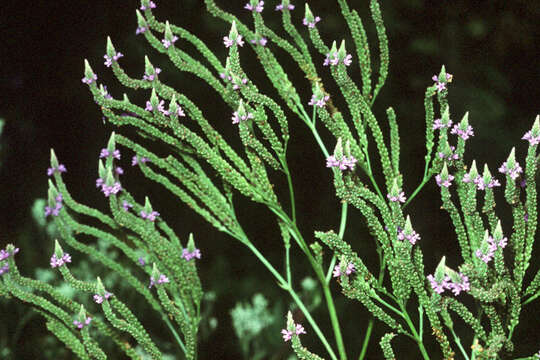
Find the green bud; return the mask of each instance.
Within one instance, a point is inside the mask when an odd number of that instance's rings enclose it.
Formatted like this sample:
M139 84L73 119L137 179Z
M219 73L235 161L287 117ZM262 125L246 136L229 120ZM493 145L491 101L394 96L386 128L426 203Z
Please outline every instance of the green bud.
M110 37L108 35L107 40L106 51L108 56L111 58L112 58L116 55L116 51L113 45Z
M146 28L148 27L146 21L144 17L140 12L139 10L136 10L137 19L138 25L138 27L142 28Z
M58 160L53 149L51 147L50 154L50 161L51 167L55 169L58 168L59 164Z
M310 9L308 4L306 2L305 9L305 19L306 19L308 23L310 23L314 22L314 18L313 14Z
M168 21L166 21L165 26L165 31L164 36L166 40L172 41L174 36L170 27L170 25Z
M534 137L540 136L540 115L537 115L535 119L535 121L531 130L532 134L533 138Z
M406 235L410 235L412 234L414 230L413 230L409 214L406 219L406 220L404 228L404 232Z
M468 112L466 112L462 119L460 123L460 129L464 131L466 131L469 125L468 118Z
M337 53L338 49L337 51L337 45L336 41L333 41L332 46L330 52L330 54L334 54Z
M113 174L112 169L111 167L107 167L107 171L105 181L106 185L111 186L112 186L115 184L115 180Z
M85 309L83 305L82 304L79 312L78 315L78 321L83 324L85 324L85 323L87 316Z
M451 281L458 284L462 282L462 280L459 274L455 271L447 266L445 266L445 271L447 276L448 275L450 277Z
M116 148L115 141L115 132L112 132L108 142L107 149L109 152L110 153L112 154Z
M56 206L56 198L58 195L58 191L51 180L49 178L48 185L49 185L48 190L48 202L50 207L53 208Z
M443 65L442 64L441 70L438 77L439 82L447 82L445 66Z
M441 174L440 172L441 180L445 181L446 180L447 180L449 175L447 166L446 162L445 162L442 169Z
M295 324L292 315L291 311L288 311L287 316L287 330L290 331L295 332Z
M153 66L149 60L147 56L145 56L145 73L148 75L153 75L155 74L155 70Z
M446 274L445 257L446 256L443 256L437 267L435 271L434 277L436 281L440 283L444 278Z
M345 156L349 158L351 157L351 153L350 142L348 139L345 144L344 152Z
M127 95L127 94L124 93L123 96L123 102L129 104L130 104L130 101Z
M516 164L515 157L515 147L513 147L509 156L507 159L506 165L507 169L512 170L514 169Z
M160 274L160 273L157 267L156 263L153 263L152 271L151 275L155 282L158 278L159 280Z
M175 95L173 93L169 106L169 115L174 118L178 118L177 117L178 104L177 104Z
M485 164L484 169L483 176L483 180L487 187L487 184L489 184L492 178L492 176L490 172L487 164Z
M239 117L242 117L247 116L247 113L244 106L243 101L244 100L240 100L239 103L239 105L237 111Z
M234 20L232 23L231 29L229 33L229 39L235 43L238 36L239 35L237 30L236 23Z
M95 76L93 71L87 59L85 59L84 61L85 71L84 69L85 78L88 79L94 79Z
M145 197L145 201L144 210L147 214L151 213L153 210L152 206L148 197Z
M498 241L502 239L503 237L503 233L500 219L497 224L493 234L494 240Z
M100 278L101 277L97 277L97 281L96 290L97 294L103 297L105 296L106 291L102 282Z
M57 239L55 239L55 248L54 252L56 256L57 259L61 259L63 257L64 253L64 252Z
M446 125L448 124L450 120L449 107L447 106L444 111L442 115L441 120L442 124Z
M345 45L345 40L342 40L340 47L338 51L338 56L339 60L341 60L345 59L346 55L347 55Z
M335 159L339 161L340 160L343 158L343 150L342 141L341 137L339 137L336 144L333 155L334 155Z
M154 88L152 88L152 94L151 92L150 102L153 110L155 111L158 109L159 103L159 99L156 92Z
M194 241L194 237L192 233L190 233L189 236L187 244L187 247L188 251L192 252L196 249Z
M469 178L470 176L471 181L475 179L479 174L477 169L475 160L473 160L469 173Z
M102 179L106 179L107 175L107 170L105 166L104 165L103 161L100 159L98 162L98 170L99 178Z
M395 178L394 178L392 187L391 188L390 192L390 196L395 197L399 197L400 189L398 185L397 179Z

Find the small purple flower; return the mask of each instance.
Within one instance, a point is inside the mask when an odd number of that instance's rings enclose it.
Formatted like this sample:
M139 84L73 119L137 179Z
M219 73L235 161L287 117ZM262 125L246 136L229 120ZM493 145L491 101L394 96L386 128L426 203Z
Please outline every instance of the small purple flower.
M148 9L151 9L156 8L156 4L152 1L149 1L149 3L148 7L143 5L141 5L140 10L144 11Z
M499 169L499 173L500 172L509 176L514 180L520 175L523 171L519 163L515 162L515 164L513 168L512 169L508 169L507 164L505 161Z
M335 156L334 155L330 155L326 160L326 167L339 167L342 171L348 169L352 171L357 163L357 159L352 156L352 155L349 157L343 156L341 160L337 160Z
M281 4L280 4L275 7L275 11L282 11L284 10L284 6ZM291 4L290 3L287 7L288 10L294 10L295 6Z
M142 266L145 266L146 264L146 262L143 257L139 257L138 259L138 263Z
M340 62L339 55L338 57L338 52L334 52L332 53L328 53L323 63L323 66L330 66L328 65L334 66L338 65ZM352 55L350 54L346 54L345 58L341 61L345 66L349 66L352 62Z
M123 168L119 167L115 167L115 173L118 175L123 175L124 173L124 172Z
M346 266L345 273L348 276L355 272L356 272L356 270L354 264L350 263ZM342 273L341 272L341 263L334 267L333 273L333 277L341 277Z
M104 55L105 60L104 64L108 67L110 67L111 66L113 61L115 61L115 62L121 57L123 57L123 54L119 52L118 52L111 58L110 56L106 55Z
M309 22L307 18L304 18L303 20L303 24L309 28L314 28L316 24L317 23L322 19L318 16L316 16L312 22Z
M536 136L534 136L532 130L530 130L521 138L524 140L525 140L529 141L531 147L532 146L540 144L540 135Z
M250 11L255 11L259 13L260 13L263 11L264 5L264 1L259 1L256 6L251 5L251 3L247 3L244 7L246 9Z
M446 275L441 282L436 281L436 280L433 275L429 274L427 277L433 290L438 294L439 294L443 293L445 289L449 289L450 287L450 277Z
M443 181L440 174L439 174L434 178L436 178L436 182L439 187L443 187L442 186L449 188L452 184L453 179L454 181L454 176L452 175L448 175L447 179Z
M5 260L11 256L13 256L17 253L19 252L19 248L15 248L12 253L4 249L1 249L0 252L0 261L1 261Z
M444 159L448 161L452 161L457 160L459 159L459 155L453 151L455 151L455 146L450 146L449 149L448 153L443 152L439 152L438 155L440 159Z
M145 73L143 76L143 80L150 81L154 81L154 79L157 79L157 75L161 72L161 69L156 67L155 69L154 67L154 74L149 74L145 72Z
M455 124L451 131L451 134L455 134L461 137L463 140L467 140L469 137L474 136L474 134L473 129L471 125L468 125L466 130L463 130L461 129L459 124Z
M407 235L404 230L398 230L398 233L397 238L402 241L407 240L413 245L419 240L420 240L420 236L417 232L413 230L411 234Z
M162 40L163 46L167 49L172 45L178 40L178 38L177 36L173 36L171 40L163 39Z
M236 81L235 78L232 78L231 77L231 82L233 85L233 90L237 90L248 83L248 79L246 78L241 79L241 81L238 77Z
M387 198L392 202L399 202L404 203L406 200L406 198L403 191L400 191L397 196L392 196L391 194L387 194Z
M111 154L107 148L106 148L101 149L101 150L99 158L106 158L110 156L111 156L119 160L121 159L121 155L119 150L117 149L115 149Z
M249 119L253 119L254 117L254 115L253 114L248 112L247 114L243 115L240 116L238 112L236 110L233 114L232 118L232 122L233 124L237 124L241 122L239 121L245 121Z
M263 37L262 38L258 39L260 40L252 39L250 42L255 45L259 44L260 45L264 47L267 43L267 39Z
M441 119L439 118L434 120L433 129L433 130L445 128L450 128L453 122L449 119L447 124L443 124Z
M102 85L102 88L100 88L100 92L102 96L106 99L113 99L113 97L109 94L107 90L107 86L106 85ZM97 104L97 101L96 102Z
M74 320L73 323L78 329L82 329L86 326L88 326L91 322L92 318L88 317L87 317L83 324L77 320Z
M321 108L325 106L330 97L329 95L324 95L321 97L317 96L317 94L313 94L309 103L308 104L308 105L313 106L317 106Z
M113 296L113 294L106 291L105 292L104 296L98 295L100 294L95 294L93 297L94 301L98 304L102 304L104 300L108 300L109 298Z
M227 48L231 47L234 43L235 41L227 36L226 35L223 39L223 42L226 47ZM241 35L237 35L236 40L236 44L241 47L244 45L244 42Z
M135 166L139 164L139 163L143 163L143 164L149 161L149 159L145 157L141 157L139 158L138 156L134 155L132 159L132 166Z
M147 27L143 27L139 26L141 27L137 27L136 31L136 35L138 35L146 32L148 29Z
M66 167L62 164L59 164L57 168L49 167L47 170L47 174L49 177L52 176L55 172L62 173L63 173L67 171Z
M150 283L149 288L157 284L169 283L170 282L168 278L168 277L163 274L161 274L157 280L156 282L152 276L150 279Z
M45 206L44 213L45 217L47 217L51 215L56 216L58 216L60 210L63 206L63 198L61 194L58 194L55 200L55 207Z
M56 254L53 254L50 260L50 264L52 268L60 267L61 266L67 263L71 263L71 257L68 253L64 253L61 258L57 258Z
M88 84L88 85L97 80L97 75L93 74L93 77L91 78L83 77L81 81L86 84Z
M101 187L101 190L103 193L105 197L109 197L112 194L116 195L118 192L122 190L121 184L118 182L116 182L112 185L103 184Z
M437 88L437 91L440 92L446 89L446 84L447 82L451 82L453 77L452 75L447 73L446 76L446 82L440 82L437 75L433 75L432 80L436 82L435 84Z
M480 175L478 175L473 181L477 186L478 191L479 190L484 190L487 188L486 187L491 189L492 188L501 186L500 182L496 179L495 178L491 178L490 182L487 184L485 183L484 178Z
M156 211L151 211L150 213L146 213L143 209L140 213L140 217L147 220L151 222L154 222L156 218L156 217L160 215L160 213Z
M9 263L6 263L1 266L3 267L0 267L0 275L2 275L8 272L9 272Z
M293 332L286 329L282 329L281 332L283 339L286 342L290 340L292 338ZM304 328L301 324L295 324L295 329L294 333L297 335L304 334L306 334L306 332Z
M127 212L128 211L130 211L128 210L134 206L127 201L125 199L122 204L122 206L123 210Z
M201 258L201 254L199 249L195 248L194 250L190 252L187 248L182 249L182 253L181 257L185 259L187 261L189 261L194 258L200 259Z
M460 283L452 282L448 283L448 288L452 291L455 296L459 295L462 291L466 292L470 290L470 283L468 277L461 273L459 273L459 275L461 279Z

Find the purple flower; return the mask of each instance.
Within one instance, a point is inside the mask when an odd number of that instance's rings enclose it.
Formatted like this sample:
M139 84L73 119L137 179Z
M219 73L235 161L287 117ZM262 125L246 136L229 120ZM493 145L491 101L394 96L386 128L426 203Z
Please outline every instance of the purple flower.
M106 99L113 99L113 97L109 94L107 90L107 86L106 85L102 85L102 88L100 88L100 92L102 96ZM97 104L97 101L96 102Z
M516 161L514 166L512 169L508 169L507 164L505 161L499 169L499 173L500 172L509 176L514 180L519 176L519 174L523 172L523 171L520 165Z
M2 275L8 272L9 270L9 263L6 263L0 267L0 275Z
M443 124L441 119L439 118L434 120L433 128L434 130L439 129L445 128L450 128L453 122L449 119L447 124Z
M463 130L461 129L459 124L455 124L451 131L451 134L455 134L461 137L463 140L467 140L469 137L474 136L474 134L473 129L471 125L468 125L466 130Z
M76 320L73 321L73 323L78 329L82 329L86 326L88 326L91 322L92 318L89 317L88 316L84 322L85 323L82 323Z
M317 94L313 94L309 103L308 104L308 105L313 106L317 106L321 108L325 106L330 97L329 96L329 95L318 96Z
M47 170L47 174L49 177L53 175L55 172L62 173L63 173L67 171L66 167L62 164L59 164L58 167L54 168L55 167L49 167Z
M500 182L496 179L495 178L491 178L490 182L487 184L485 182L483 177L479 175L472 181L477 185L477 189L480 190L485 190L487 186L487 188L491 188L501 186Z
M239 114L236 110L233 114L232 118L232 122L233 124L237 124L241 122L239 121L246 121L246 120L254 118L254 116L251 112L250 114L249 112L244 115L239 115Z
M11 256L13 256L17 253L19 252L19 248L15 248L11 254L7 249L1 249L0 252L0 261L1 261L5 260Z
M245 44L244 43L241 35L237 35L236 40L235 40L232 39L227 36L226 35L223 39L224 44L226 47L227 48L231 47L234 43L236 41L236 44L241 47Z
M139 257L138 259L138 263L142 266L145 266L146 264L146 262L143 257Z
M448 161L452 161L457 160L459 159L459 155L453 151L455 151L455 146L449 146L449 151L447 150L446 149L447 153L443 152L439 152L438 155L440 159L444 159Z
M136 31L136 35L142 34L142 33L146 32L148 28L146 27L145 27L139 26L141 27L137 27Z
M439 294L443 293L445 289L449 289L450 287L449 282L450 284L450 277L446 275L441 282L436 281L436 280L433 275L429 274L427 277L433 290L437 293Z
M323 66L329 66L327 65L335 66L339 64L340 60L338 54L338 52L332 52L327 54L325 59L323 63ZM345 57L342 61L342 62L345 66L349 66L352 62L352 55L348 54L347 53Z
M459 273L459 275L461 279L460 283L452 282L448 283L448 288L452 291L455 296L459 295L462 291L466 292L470 290L470 285L468 277L461 273Z
M162 42L165 48L167 49L178 40L178 38L177 36L173 36L171 40L163 39L162 38Z
M349 263L346 268L345 271L345 276L346 274L348 276L357 271L356 270L354 264L350 263ZM334 268L333 273L333 277L341 277L342 273L341 272L341 261L340 264L336 265Z
M68 253L64 253L61 258L57 258L56 254L53 254L50 260L50 264L52 268L60 267L61 266L67 263L71 263L71 257Z
M252 39L250 42L255 45L259 44L260 45L264 47L267 43L267 39L263 37L262 38L258 39L260 40Z
M130 211L128 210L134 206L127 201L125 199L122 204L122 207L124 211Z
M119 167L115 167L115 173L118 175L123 175L124 173L124 172L123 168Z
M154 74L148 74L146 71L145 74L143 76L143 80L152 81L155 79L157 79L157 75L161 72L161 69L156 67L155 69L154 67Z
M93 77L91 78L83 77L81 81L86 84L88 84L88 85L97 80L97 75L93 74Z
M398 230L398 233L397 238L402 241L407 240L413 245L419 240L420 240L420 235L416 232L413 229L412 233L411 233L407 235L404 230Z
M104 64L108 67L110 67L111 66L113 61L115 61L115 62L121 57L123 57L123 54L119 52L115 53L112 58L110 56L106 55L104 55L105 60Z
M199 249L195 248L194 250L190 252L187 248L182 249L182 253L181 257L185 259L187 261L189 261L194 258L200 259L201 258L201 254Z
M138 156L134 155L132 159L132 166L135 166L139 164L139 163L143 163L143 164L149 161L149 159L145 157L141 157L139 158Z
M47 217L51 215L56 216L58 216L60 210L63 206L63 198L61 194L58 194L55 200L55 207L45 206L44 214L46 218Z
M536 136L534 136L532 130L530 130L521 138L524 140L525 140L529 141L530 145L531 146L538 145L540 142L540 135Z
M109 197L112 194L116 195L118 192L122 190L121 184L118 182L116 182L112 185L108 185L104 183L101 187L101 191L102 191L105 197Z
M156 8L156 4L152 1L149 1L149 3L148 7L143 5L141 5L140 10L144 11L148 9L151 9Z
M451 82L453 77L452 75L447 73L446 76L446 82L439 81L438 77L437 75L433 75L432 80L436 82L435 84L437 88L437 91L440 92L446 89L446 84L447 82Z
M390 194L387 194L387 198L392 202L399 202L404 203L406 200L406 198L403 191L400 191L397 196L394 196Z
M115 149L111 154L107 148L102 148L100 154L99 158L106 158L110 156L111 156L119 160L121 159L121 155L119 150L117 149Z
M169 283L169 281L168 277L163 274L162 273L156 281L153 277L150 277L150 283L149 288L157 284Z
M156 211L151 211L150 213L146 213L143 209L140 213L140 217L149 221L154 222L156 218L156 217L160 215L160 213Z
M282 11L284 10L284 6L282 4L275 6L275 11ZM294 10L295 6L291 4L290 3L287 7L288 10Z
M293 332L286 329L282 329L281 332L283 339L286 342L290 340L292 338ZM304 334L306 334L306 332L304 328L301 324L295 324L295 329L294 333L297 335Z
M241 88L240 87L245 85L248 83L248 79L246 78L244 78L240 80L240 78L236 78L236 79L231 77L231 80L230 80L233 85L233 90L237 90Z
M334 155L330 155L326 160L327 161L326 166L327 167L339 167L341 171L349 169L350 171L354 170L354 168L357 161L352 155L349 157L343 156L341 160L337 160L335 156Z
M439 187L443 187L442 186L449 188L452 184L453 179L454 181L454 176L449 174L446 180L442 180L441 175L439 174L434 178L436 178L436 182Z
M307 18L304 18L303 20L303 24L309 28L314 28L316 24L317 23L322 19L318 16L315 16L312 22L309 22Z
M106 291L105 292L104 296L98 295L100 294L95 294L93 297L94 301L98 304L104 303L103 302L103 301L108 299L113 296L113 294Z
M260 13L263 11L264 5L264 1L259 1L256 6L251 5L251 3L247 3L244 7L246 9L251 11L255 11L259 13Z

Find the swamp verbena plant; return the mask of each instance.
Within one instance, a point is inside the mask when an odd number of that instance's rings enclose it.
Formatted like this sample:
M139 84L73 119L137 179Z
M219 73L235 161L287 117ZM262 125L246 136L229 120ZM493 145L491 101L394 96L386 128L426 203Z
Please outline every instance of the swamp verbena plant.
M243 7L253 15L252 29L218 7L213 0L205 0L209 13L231 24L231 30L222 40L229 53L226 60L218 59L204 42L183 28L156 19L152 12L155 2L142 0L136 33L144 36L155 50L168 56L178 70L192 73L215 90L231 110L231 125L237 128L243 151L235 151L211 124L225 119L206 119L203 110L185 94L160 81L160 71L146 56L144 75L129 76L118 63L122 55L108 38L104 63L124 86L149 94L145 104L134 104L126 95L120 100L109 94L86 60L83 79L108 122L120 128L133 127L140 136L167 147L171 155L161 156L126 136L113 133L99 157L96 185L110 204L106 212L79 203L70 195L62 177L67 170L51 150L48 203L43 212L55 224L58 237L49 263L86 301L76 301L48 283L21 276L14 259L19 250L12 244L0 251L0 295L26 302L45 318L48 329L80 359L107 359L106 349L114 345L128 357L162 359L164 350L131 310L127 302L114 292L120 281L147 302L149 310L163 320L178 348L178 358L195 359L203 293L195 264L202 254L191 235L186 242L175 235L147 196L143 202L122 186L121 147L134 153L132 162L147 178L164 187L220 231L244 244L261 262L304 315L304 324L296 323L289 311L281 335L300 359L322 359L301 345L300 336L312 336L322 343L328 359L346 359L348 355L342 334L330 282L336 280L347 298L358 301L373 314L365 331L360 354L353 357L364 360L374 325L388 331L379 341L382 359L395 359L391 341L398 335L415 344L422 359L504 359L521 353L514 336L523 307L540 297L540 271L530 268L537 223L536 186L537 150L540 139L540 117L526 134L527 158L517 159L514 149L497 171L465 159L465 145L474 134L466 113L459 122L453 122L447 96L453 79L443 66L425 90L426 155L423 179L409 195L402 190L415 181L403 179L400 170L400 140L395 111L388 107L386 120L376 119L371 110L388 74L389 52L379 2L370 0L369 7L378 39L378 77L372 77L372 53L362 18L343 0L337 1L353 39L354 56L340 39L322 39L317 27L324 25L324 16L315 16L306 3L303 18L288 0L275 5L275 14L282 17L283 34L276 34L262 19L270 4L252 0ZM316 241L310 243L297 226L293 184L287 161L288 121L302 121L316 139L334 181L336 193L342 204L341 224L336 231L315 231ZM435 269L424 269L422 243L430 237L416 233L406 207L430 180L440 187L442 207L450 217L460 251L459 267L449 268L444 256ZM235 211L234 193L266 206L274 215L284 246L284 271L269 262L243 230ZM294 245L305 255L322 290L331 328L322 330L295 290L290 252ZM359 211L367 223L371 239L375 242L380 266L376 271L367 268L359 255L343 240L349 207ZM78 280L70 270L74 261L69 253L81 253L117 277L116 283L105 284L97 273L95 281ZM243 59L244 48L251 47L279 98L264 95L244 71L241 62L256 61L253 57ZM513 216L513 226L504 229L495 209L495 191L502 191ZM301 71L314 92L311 99L302 99L289 79L290 71ZM290 208L281 206L268 173L287 178ZM274 54L279 48L290 56L299 69L284 69ZM179 47L179 40L188 42L207 60L204 65ZM321 78L321 72L329 72L340 91L329 94ZM350 78L348 66L357 61L361 71L361 87ZM318 131L330 131L337 144L331 154ZM122 255L113 260L94 243L99 239ZM472 338L459 333L453 322L462 322L470 328ZM385 180L379 184L373 171L376 158ZM332 99L342 96L347 109L337 108ZM425 347L427 338L433 337L439 347ZM535 270L532 281L524 283L525 274ZM380 128L383 120L390 131L386 136ZM540 358L540 352L526 358Z

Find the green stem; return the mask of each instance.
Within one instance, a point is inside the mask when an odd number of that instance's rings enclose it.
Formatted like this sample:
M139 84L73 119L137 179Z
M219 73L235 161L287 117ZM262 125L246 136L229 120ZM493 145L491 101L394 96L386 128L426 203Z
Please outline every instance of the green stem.
M409 202L416 196L423 187L429 180L432 177L426 177L426 175L425 175L422 181L419 185L414 191L402 207L402 209L406 207Z
M418 308L419 316L419 334L420 338L423 338L423 308L420 304Z
M529 303L531 302L540 296L540 291L538 292L534 295L530 297L522 303L522 306L524 306Z
M296 222L296 214L295 199L294 192L291 175L285 158L283 158L282 161L282 165L287 178L288 185L291 205L291 214L292 220L295 224Z
M454 340L466 360L470 360L468 355L463 347L459 338L455 333L452 327L450 330L454 338Z
M373 315L369 320L362 346L361 351L359 356L359 360L363 360L367 351L367 349L370 339L374 322L374 320Z
M414 337L415 337L420 351L424 359L429 360L430 360L429 356L423 344L423 340L422 339L417 332L415 327L406 310L403 304L399 303L400 307L402 311L403 317L407 323L412 332Z
M338 236L342 239L343 239L344 234L346 226L347 218L348 206L347 202L343 202L342 207L340 225ZM332 272L335 265L336 259L335 252L332 257L331 262L326 275L326 283L329 283L331 279Z
M171 322L170 321L167 315L163 315L163 319L172 333L175 339L179 345L182 350L184 354L186 354L186 350L185 346L182 341Z

